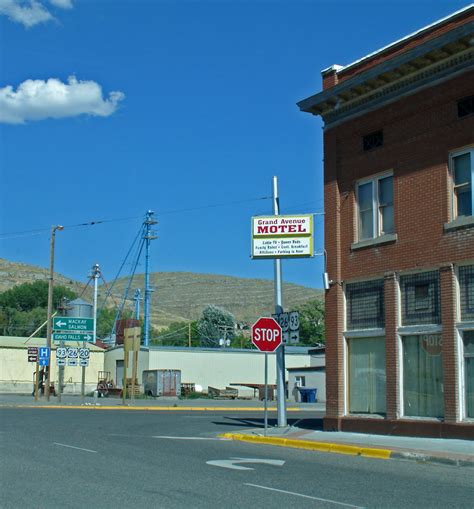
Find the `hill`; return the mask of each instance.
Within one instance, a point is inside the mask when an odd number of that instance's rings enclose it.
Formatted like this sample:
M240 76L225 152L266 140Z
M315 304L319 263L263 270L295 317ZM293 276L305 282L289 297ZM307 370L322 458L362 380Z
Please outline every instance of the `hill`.
M271 314L273 309L273 281L261 279L252 279L218 275L181 272L151 273L151 284L154 289L152 296L152 321L155 325L163 326L175 321L185 321L199 318L204 307L208 304L214 304L232 312L238 321L247 322L252 322L260 316ZM323 299L323 290L317 290L290 283L283 283L283 297L285 309L291 309L311 299L319 298ZM135 288L144 288L144 274L135 275L130 293L131 297ZM126 278L117 280L112 293L122 294L128 283Z
M273 307L273 280L252 279L218 275L183 272L151 273L151 284L154 289L151 306L151 322L156 327L164 327L173 322L193 320L199 318L204 307L208 304L218 305L233 313L238 321L252 322L260 316L271 314ZM40 280L48 280L48 270L40 267L0 259L0 293L18 284ZM283 298L286 309L291 309L311 299L322 298L324 292L291 283L283 283ZM56 273L54 281L73 290L80 295L85 284ZM128 278L123 277L117 280L113 288L113 299L109 299L107 305L110 306L119 301L128 284ZM138 274L134 278L129 297L128 308L133 308L132 298L135 288L141 288L143 298L144 274ZM91 284L82 297L91 302L92 294ZM99 293L99 306L105 296L107 290L101 285Z

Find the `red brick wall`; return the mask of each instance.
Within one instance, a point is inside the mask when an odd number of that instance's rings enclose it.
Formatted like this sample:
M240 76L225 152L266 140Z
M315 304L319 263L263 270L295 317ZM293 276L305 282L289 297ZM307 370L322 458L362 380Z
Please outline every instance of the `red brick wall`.
M454 278L451 265L461 261L474 260L474 227L445 233L443 225L450 220L451 194L448 167L448 155L452 151L474 143L474 116L457 119L457 100L472 94L473 71L452 79L325 131L324 138L325 166L325 242L329 278L334 281L326 296L326 339L327 417L325 424L327 429L342 429L352 418L342 418L344 407L344 363L343 349L344 307L342 283L359 278L379 278L391 273L419 268L428 269L445 266L441 273L441 289L443 336L443 357L445 377L445 426L453 426L459 411L457 373L455 350L455 307ZM351 244L356 241L355 184L356 180L392 169L394 176L395 227L398 238L397 243L351 251ZM389 274L385 281L387 376L387 419L392 420L399 418L400 406L398 391L398 344L395 336L398 318L392 305L397 297L395 279ZM362 136L383 128L385 146L366 152L362 148Z
M474 229L459 230L455 232L445 233L442 225L450 220L450 196L448 158L450 151L474 143L474 116L457 119L456 100L473 93L474 71L432 88L400 100L395 103L326 131L325 136L325 185L329 185L332 180L337 179L340 195L340 223L341 279L346 280L373 274L382 277L386 271L430 267L445 263L474 258ZM393 244L355 251L351 251L351 244L356 241L355 183L359 179L388 170L394 171L394 190L395 224L398 241ZM384 146L367 152L362 151L362 136L379 129L384 129ZM331 219L336 212L332 200L326 200L326 230L331 228ZM335 255L333 236L330 230L326 236L326 246L329 262ZM330 154L334 148L338 151L336 157Z

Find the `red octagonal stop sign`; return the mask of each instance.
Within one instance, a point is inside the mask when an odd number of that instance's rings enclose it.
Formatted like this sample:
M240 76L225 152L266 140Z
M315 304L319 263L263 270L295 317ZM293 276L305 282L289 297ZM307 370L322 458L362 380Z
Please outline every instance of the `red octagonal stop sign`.
M282 330L279 324L272 318L263 317L258 319L256 323L252 327L252 342L260 351L267 352L273 352L279 347L282 342Z

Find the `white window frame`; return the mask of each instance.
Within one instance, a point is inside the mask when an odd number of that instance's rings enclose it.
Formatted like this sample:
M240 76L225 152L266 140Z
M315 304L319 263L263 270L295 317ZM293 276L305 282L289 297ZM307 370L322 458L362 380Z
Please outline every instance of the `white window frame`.
M453 221L459 217L466 217L466 216L458 216L457 209L457 203L455 191L454 161L454 158L470 152L471 170L471 216L467 216L468 217L474 216L474 147L470 146L465 148L454 151L449 154L449 168L451 187L451 216Z
M379 181L389 177L393 177L393 171L391 170L371 177L362 179L356 182L356 209L357 215L356 219L357 237L358 241L361 241L378 238L388 234L393 234L394 232L387 233L381 231L382 223L379 202L378 196L379 194ZM372 199L373 227L372 236L367 238L361 238L360 216L359 199L359 187L372 181ZM395 225L395 207L394 210L394 216L393 220ZM395 199L395 192L393 192L394 197Z

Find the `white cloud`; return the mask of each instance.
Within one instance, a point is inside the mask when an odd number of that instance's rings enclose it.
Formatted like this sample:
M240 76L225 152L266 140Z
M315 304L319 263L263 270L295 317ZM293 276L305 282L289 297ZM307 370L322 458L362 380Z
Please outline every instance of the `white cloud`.
M70 9L73 7L72 0L49 0L49 4L50 2L53 6L64 9Z
M0 15L4 15L13 21L23 24L27 28L31 27L35 25L49 21L54 20L55 18L44 4L44 0L0 0ZM63 9L71 9L73 6L72 0L49 0L49 2L52 6Z
M30 121L40 120L48 118L60 118L76 116L84 114L88 115L105 117L113 114L116 110L120 101L126 96L120 91L111 91L108 97L103 97L101 85L93 81L79 81L71 75L65 83L53 78L46 80L27 80L20 84L15 91L11 85L0 89L0 122L12 124L20 124Z
M11 20L22 24L26 27L30 27L40 23L55 19L52 15L42 4L35 0L24 1L20 0L0 0L0 15L7 15Z

